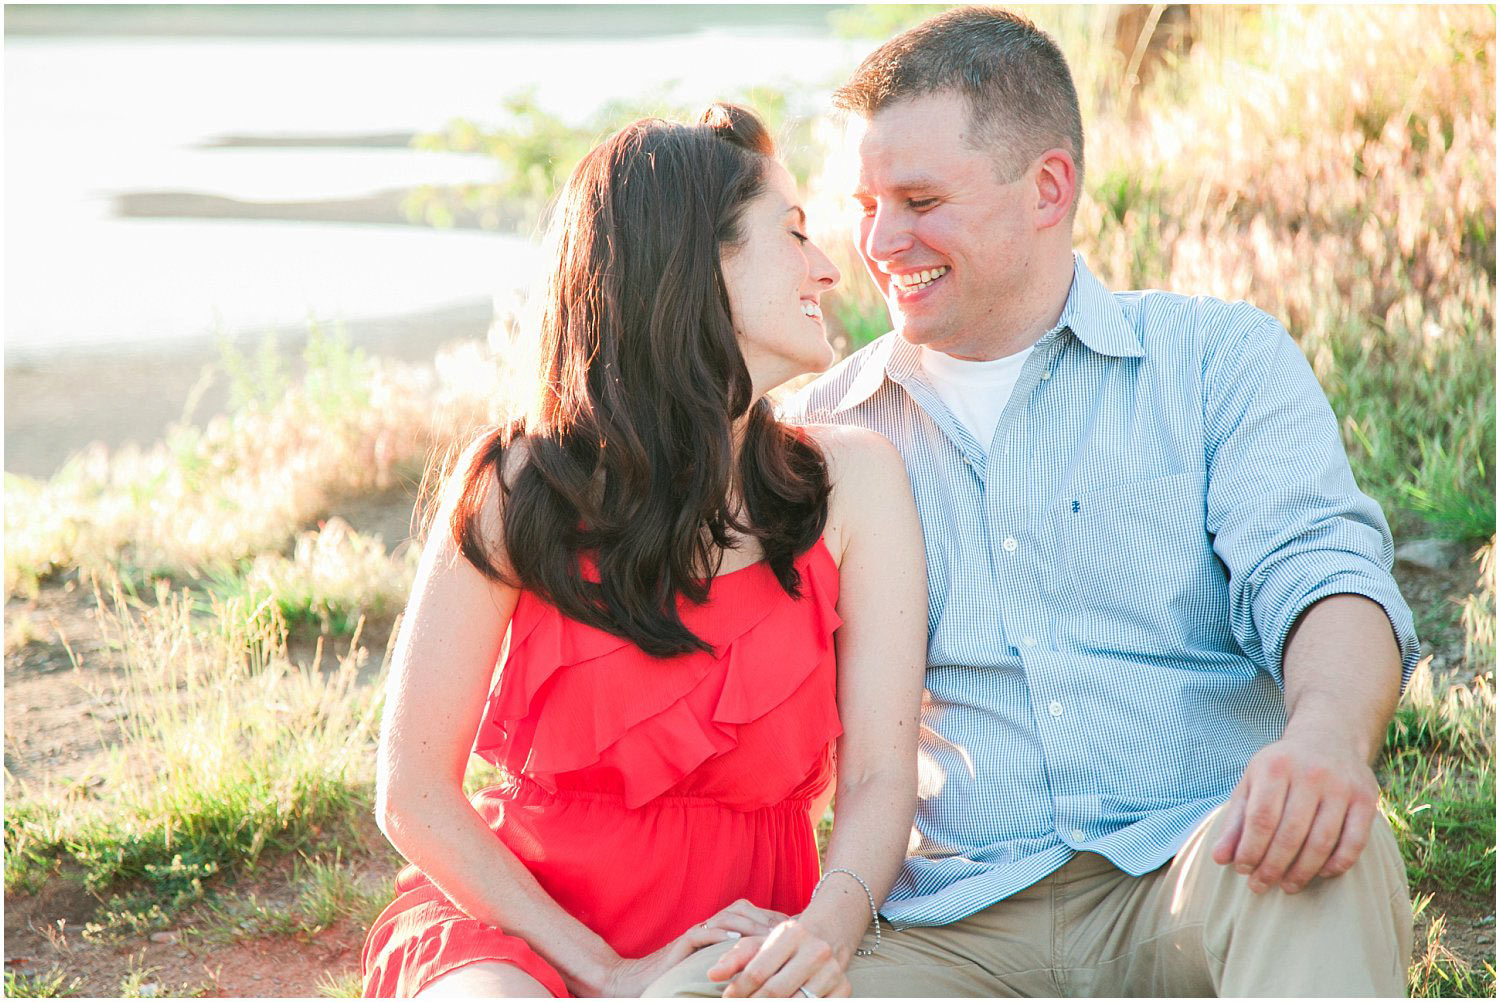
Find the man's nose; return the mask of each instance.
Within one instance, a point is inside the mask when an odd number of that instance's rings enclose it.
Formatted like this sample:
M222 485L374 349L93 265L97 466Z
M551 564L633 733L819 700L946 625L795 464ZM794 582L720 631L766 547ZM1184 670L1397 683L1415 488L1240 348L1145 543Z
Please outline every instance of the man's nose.
M898 214L884 207L878 207L873 215L864 219L863 248L866 257L876 261L888 261L912 245L911 233Z

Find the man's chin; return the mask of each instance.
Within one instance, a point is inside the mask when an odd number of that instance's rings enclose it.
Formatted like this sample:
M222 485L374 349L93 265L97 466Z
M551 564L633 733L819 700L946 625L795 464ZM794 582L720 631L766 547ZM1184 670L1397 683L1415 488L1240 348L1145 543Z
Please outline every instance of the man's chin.
M909 322L898 316L894 318L895 330L903 339L914 346L937 348L940 343L946 340L947 332L934 328L930 325Z
M949 355L958 359L979 359L997 357L992 355L977 354L985 349L981 346L977 346L959 337L952 331L936 329L930 326L911 325L896 328L900 336L913 346Z

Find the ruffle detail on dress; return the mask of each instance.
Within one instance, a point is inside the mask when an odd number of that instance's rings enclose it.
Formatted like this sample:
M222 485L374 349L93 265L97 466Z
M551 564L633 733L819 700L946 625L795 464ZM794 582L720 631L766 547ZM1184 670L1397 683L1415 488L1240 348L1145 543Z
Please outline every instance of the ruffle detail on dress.
M705 761L736 748L738 727L760 719L811 684L836 686L832 638L841 621L836 611L838 570L821 539L797 560L803 597L793 601L764 562L715 578L707 603L681 605L684 625L715 646L715 654L696 652L669 658L653 659L626 640L563 617L554 607L534 599L523 621L519 604L510 652L476 738L475 753L554 792L557 776L582 770L615 774L627 807L635 808L665 793ZM787 733L782 761L798 763L785 777L784 797L800 784L841 731L831 694L827 712Z

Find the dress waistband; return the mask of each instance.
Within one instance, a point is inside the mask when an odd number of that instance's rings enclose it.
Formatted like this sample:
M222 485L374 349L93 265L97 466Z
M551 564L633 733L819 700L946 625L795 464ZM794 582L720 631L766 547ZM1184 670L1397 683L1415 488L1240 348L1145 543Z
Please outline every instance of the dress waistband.
M625 808L623 795L600 791L566 790L551 791L526 776L509 776L499 784L479 790L469 799L477 801L488 796L511 800L579 802L603 803L618 806L623 810L641 810L659 806L663 807L713 809L743 814L750 814L764 811L781 812L810 812L813 802L812 797L791 797L773 804L744 808L738 807L715 798L681 795L660 795L637 808Z

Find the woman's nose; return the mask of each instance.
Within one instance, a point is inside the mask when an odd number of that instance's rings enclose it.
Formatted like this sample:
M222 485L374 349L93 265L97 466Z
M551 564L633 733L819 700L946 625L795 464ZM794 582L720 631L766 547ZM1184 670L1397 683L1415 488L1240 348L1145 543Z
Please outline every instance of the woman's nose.
M810 243L810 274L824 291L837 285L841 278L841 274L838 268L816 243Z

